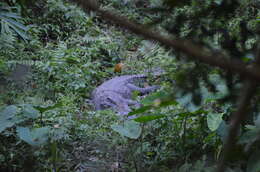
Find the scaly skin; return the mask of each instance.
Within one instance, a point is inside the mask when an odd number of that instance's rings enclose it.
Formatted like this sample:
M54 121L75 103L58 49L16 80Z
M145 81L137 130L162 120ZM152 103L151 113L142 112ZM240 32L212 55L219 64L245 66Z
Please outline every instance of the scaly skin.
M129 106L129 105L133 105L136 107L140 107L140 103L131 99L133 91L138 91L143 94L147 94L157 89L159 87L157 86L151 86L144 88L137 87L134 83L135 81L140 80L146 78L146 75L140 74L138 75L126 75L113 78L105 82L98 87L93 91L92 96L93 102L96 110L103 110L109 108L111 108L116 111L120 114L123 115L127 115L131 110Z

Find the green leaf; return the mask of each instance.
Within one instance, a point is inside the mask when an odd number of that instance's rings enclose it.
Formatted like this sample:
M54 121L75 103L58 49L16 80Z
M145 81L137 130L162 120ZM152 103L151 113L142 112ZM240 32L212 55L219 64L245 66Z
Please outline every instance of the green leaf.
M30 144L32 144L33 143L31 135L29 128L21 127L17 127L17 133L20 138L21 139L25 141Z
M14 27L15 27L24 31L28 31L28 28L24 25L12 19L6 18L2 19L5 20L8 24L9 22L9 26Z
M222 121L223 113L219 114L215 113L211 113L207 115L207 122L208 126L211 131L216 131L218 128Z
M151 121L162 118L166 117L166 115L145 115L147 116L142 116L134 119L134 121L143 123Z
M242 60L245 62L249 62L253 60L253 58L249 57L242 57Z
M40 146L44 144L48 141L48 136L50 129L47 127L37 128L30 131L30 129L25 127L17 127L17 133L21 140L23 140L29 144L33 146Z
M206 110L199 109L199 110L192 112L184 112L176 114L176 116L179 116L183 118L189 117L196 116L204 114L208 114L208 111L204 111Z
M17 19L22 19L20 18L22 17L14 13L8 12L1 12L0 14L0 18L3 17L1 18L5 17L3 16Z
M80 63L80 59L78 58L71 57L67 57L66 60L67 63L71 64L75 64Z
M157 99L161 99L165 98L164 99L169 97L169 93L167 93L164 91L160 91L150 94L143 99L141 101L142 104L145 105L153 105L155 100Z
M189 93L188 94L181 96L176 99L178 103L184 107L189 111L192 112L197 111L200 107L201 106L197 106L193 103L192 102L192 95L193 94Z
M0 60L0 70L3 71L6 67L7 66L6 61L5 61L1 59Z
M2 112L0 112L1 117L3 117L7 119L9 119L16 115L18 111L18 108L16 106L12 105L9 105L11 106L7 106Z
M14 31L21 37L25 40L28 40L29 38L25 32L19 29L13 25L11 25L9 24L10 27L13 28Z
M128 116L132 116L133 115L142 113L148 110L152 109L152 106L144 106L142 107L132 111L128 114Z
M220 5L221 4L223 0L214 0L214 2L218 5Z
M133 91L132 94L132 99L135 100L136 100L139 95L140 92L138 91Z
M259 128L255 128L255 129L250 130L242 134L242 135L239 139L238 143L243 144L245 144L250 143L250 144L254 142L258 139L260 133L260 129Z
M5 24L7 23L2 20L1 23L1 34L10 33L9 30L10 30L7 24Z
M141 131L142 131L141 127L139 123L134 121L125 121L124 124L120 125L115 124L111 125L111 127L114 131L119 133L121 135L132 139L136 139L141 135Z
M0 10L0 15L1 27L1 31L2 35L4 33L8 34L10 33L10 29L11 27L13 31L21 37L23 38L21 39L27 40L29 39L26 33L24 32L28 31L28 27L27 27L18 21L23 19L15 13L9 12L5 12ZM18 18L19 20L17 20Z
M222 121L221 124L220 123L218 130L217 128L217 133L221 138L222 142L225 142L228 135L229 127L230 126L226 124L225 121Z
M35 109L32 105L28 105L28 104L23 107L22 115L25 117L29 118L34 119L38 117L39 117L39 111Z
M247 168L246 172L259 172L260 170L260 161L259 154L260 156L260 151L258 150L259 151L254 151L252 155L250 157L248 161Z
M4 131L7 127L8 128L12 127L15 123L16 122L12 121L4 120L0 119L0 132Z
M38 110L42 113L46 111L54 109L60 107L64 106L63 105L62 103L56 103L56 104L49 106L44 107L42 106L34 106L34 108Z
M0 111L0 132L4 131L5 129L13 126L17 121L15 117L16 113L17 115L18 109L16 106L12 105L11 106L7 106L1 113Z
M172 97L168 92L168 95L165 91L162 91L149 95L142 100L141 103L145 105L141 107L132 111L127 115L129 116L133 116L131 115L139 114L152 109L157 109L168 106L172 105L176 105L178 104Z

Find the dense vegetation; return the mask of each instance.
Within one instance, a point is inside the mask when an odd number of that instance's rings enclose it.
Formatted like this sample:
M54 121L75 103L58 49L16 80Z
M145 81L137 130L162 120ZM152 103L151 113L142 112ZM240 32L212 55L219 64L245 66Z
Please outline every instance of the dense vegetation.
M259 1L239 0L148 0L126 0L122 1L110 0L90 1L76 0L72 1L62 0L29 0L6 0L0 3L0 132L0 171L150 171L163 171L192 172L222 170L225 164L226 171L231 172L243 171L260 172L260 142L259 91L257 83L260 79L259 65L260 55L260 5ZM115 76L127 74L139 74L157 68L166 71L158 78L149 77L149 84L162 86L159 90L143 98L136 93L133 98L140 101L144 105L128 114L138 116L132 120L120 117L113 110L94 111L91 101L91 93L98 85ZM114 72L114 66L119 63L124 64L121 72Z

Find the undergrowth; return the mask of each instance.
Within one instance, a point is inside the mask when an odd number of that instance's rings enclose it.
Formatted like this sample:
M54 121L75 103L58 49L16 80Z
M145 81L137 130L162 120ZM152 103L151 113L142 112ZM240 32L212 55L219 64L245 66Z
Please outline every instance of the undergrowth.
M189 90L193 90L192 85L185 84L185 81L191 81L194 75L199 72L196 67L196 62L180 62L175 52L168 50L156 43L143 40L125 31L120 31L113 26L110 26L93 13L86 14L81 9L66 1L57 0L43 0L36 3L26 10L30 17L16 18L20 23L28 28L28 38L24 36L24 41L20 40L21 34L17 30L0 35L1 48L0 53L0 84L0 112L1 116L0 139L0 170L5 171L111 171L115 170L128 171L208 171L213 170L220 153L227 128L227 124L223 119L228 118L230 113L234 111L233 106L227 103L221 104L216 100L223 97L228 92L224 81L219 76L219 70L210 70L202 65L203 71L211 73L210 80L217 89L214 94L210 93L207 82L195 82L199 88L196 94L203 94L203 97L184 93L180 90L179 86ZM146 111L141 112L147 116L160 116L155 120L142 118L140 123L132 121L127 123L112 110L94 111L91 102L91 91L105 81L117 75L144 73L148 70L152 70L158 67L164 69L166 73L155 79L149 79L150 83L162 86L159 91L141 100L143 104L151 107ZM138 19L145 24L150 23L150 17L140 15L140 11L130 7L146 4L135 4L130 1L124 1L125 4L114 1L104 1L105 8L122 7L119 11L126 11L129 18ZM156 100L163 98L164 92L174 97L170 105L157 108ZM116 126L128 131L126 125L135 126L140 133L133 133L136 138L115 130L112 126ZM125 63L121 73L114 73L114 65L120 62ZM190 30L182 26L182 35L188 34ZM198 103L191 103L196 98ZM237 36L234 25L234 36ZM239 156L249 156L243 153ZM239 166L233 165L233 170ZM135 96L138 101L142 98ZM252 46L248 40L248 47ZM236 23L235 19L230 22Z

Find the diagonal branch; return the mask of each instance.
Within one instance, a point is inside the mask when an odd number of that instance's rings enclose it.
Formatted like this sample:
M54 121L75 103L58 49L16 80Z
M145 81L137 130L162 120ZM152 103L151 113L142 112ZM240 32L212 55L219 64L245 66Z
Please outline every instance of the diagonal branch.
M227 70L233 73L237 73L243 76L249 77L260 81L260 68L254 67L249 67L243 62L239 60L231 59L227 58L222 54L215 54L207 50L202 47L191 42L192 41L177 39L171 39L167 38L159 33L152 30L141 24L137 24L124 17L106 10L100 8L95 0L73 0L78 4L86 11L92 10L98 13L102 18L107 20L107 21L115 23L120 26L130 31L147 39L156 41L167 47L172 48L185 54L190 58L203 62L212 66L219 67L225 70Z
M225 169L225 163L227 159L228 159L232 149L235 144L241 122L246 118L246 114L248 114L248 106L249 108L251 98L254 96L257 85L256 81L251 80L247 80L244 85L242 92L242 94L239 99L238 102L238 107L237 111L232 117L229 130L229 133L223 149L223 154L220 160L217 168L217 172L223 172ZM260 63L260 43L256 54L256 60L254 65L259 65Z
M218 165L217 172L222 172L226 169L225 168L224 164L229 157L229 156L236 141L236 137L237 137L241 122L245 119L246 115L248 112L248 107L250 104L250 100L255 92L256 84L249 82L251 81L246 81L242 90L243 96L242 94L238 101L238 107L237 111L233 114L233 116L231 120L229 131L226 142L225 142L223 150L223 153Z

